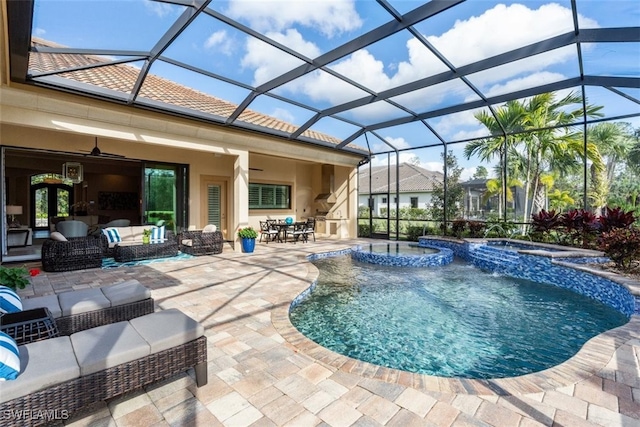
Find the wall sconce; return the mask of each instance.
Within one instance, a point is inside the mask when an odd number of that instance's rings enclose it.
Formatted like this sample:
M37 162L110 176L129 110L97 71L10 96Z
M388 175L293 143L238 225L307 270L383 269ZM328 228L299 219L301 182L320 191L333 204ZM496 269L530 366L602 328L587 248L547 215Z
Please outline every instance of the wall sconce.
M68 162L63 164L63 168L62 175L66 178L71 180L74 184L78 184L83 181L83 165L79 163L72 162Z
M16 228L20 227L20 224L15 218L16 215L22 215L23 211L22 206L16 205L7 205L6 207L6 211L7 215L11 216L11 220L9 223L9 227L12 228Z

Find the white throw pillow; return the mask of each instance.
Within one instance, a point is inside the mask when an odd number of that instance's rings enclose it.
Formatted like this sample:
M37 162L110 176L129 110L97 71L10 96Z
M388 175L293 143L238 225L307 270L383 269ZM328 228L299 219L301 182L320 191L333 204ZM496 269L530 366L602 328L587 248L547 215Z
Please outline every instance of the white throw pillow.
M22 303L20 298L16 292L13 289L6 286L0 286L0 313L14 313L22 311Z
M165 235L165 226L157 227L154 226L151 230L152 234L150 239L155 242L160 242L164 241Z
M202 232L204 233L215 232L217 229L216 225L212 224L209 224L205 226Z
M102 230L103 232L107 238L109 243L118 243L122 241L121 237L119 233L118 229L109 227Z
M61 233L56 231L55 231L50 233L50 238L51 240L65 242L69 240Z
M11 380L15 380L19 375L21 367L18 347L14 339L6 333L0 332L0 381Z

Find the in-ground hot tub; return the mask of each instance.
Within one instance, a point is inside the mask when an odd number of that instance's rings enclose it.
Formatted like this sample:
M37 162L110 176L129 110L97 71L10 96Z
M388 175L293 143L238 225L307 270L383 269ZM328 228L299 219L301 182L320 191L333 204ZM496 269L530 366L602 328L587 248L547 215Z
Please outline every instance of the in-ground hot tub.
M358 261L381 265L413 267L429 267L446 265L452 262L454 257L453 252L451 249L407 243L379 243L354 247L351 254L352 258Z

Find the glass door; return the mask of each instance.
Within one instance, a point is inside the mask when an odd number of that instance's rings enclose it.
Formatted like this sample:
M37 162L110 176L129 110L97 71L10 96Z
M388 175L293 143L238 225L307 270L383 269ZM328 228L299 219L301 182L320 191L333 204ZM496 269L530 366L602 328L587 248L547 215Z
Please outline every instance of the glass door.
M143 207L144 223L155 224L162 219L167 229L177 233L186 227L186 203L187 183L186 178L188 169L186 165L181 165L146 163L144 168L143 185L144 190Z
M31 206L33 206L30 217L30 226L35 230L50 230L51 220L56 217L65 217L69 215L69 209L73 201L73 186L64 182L67 181L57 174L45 174L43 175L36 175L31 177Z

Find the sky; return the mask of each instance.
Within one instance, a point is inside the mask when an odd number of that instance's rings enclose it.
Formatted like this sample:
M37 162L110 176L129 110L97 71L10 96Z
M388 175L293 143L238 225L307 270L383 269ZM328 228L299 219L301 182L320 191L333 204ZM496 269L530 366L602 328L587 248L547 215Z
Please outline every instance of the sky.
M456 67L571 31L573 24L569 0L545 1L502 1L475 0L465 2L416 25L415 29ZM308 58L313 59L391 20L391 16L372 0L304 0L294 1L238 0L214 1L210 8ZM36 0L33 35L70 47L149 51L184 10L183 6L146 0ZM211 16L201 14L162 55L189 64L244 85L259 86L304 63L300 58L266 44ZM446 71L448 67L407 31L401 32L330 63L327 67L376 92L389 89ZM577 49L573 45L467 77L485 95L490 96L579 76ZM366 96L366 92L320 69L274 89L275 94L321 109L342 104ZM640 43L583 43L582 52L586 75L637 76L640 72ZM577 0L580 28L640 27L640 2L625 0ZM478 95L460 80L455 80L393 98L418 114L479 99ZM161 61L156 61L150 72L234 103L240 103L250 93L250 89L210 79ZM486 135L486 131L474 117L474 110L429 120L428 124L446 141L458 141ZM377 131L380 137L399 149L441 143L424 125L413 123ZM249 108L300 126L314 115L313 111L266 96L258 96ZM378 102L338 115L344 119L369 124L408 116L405 112L385 102ZM588 102L602 106L606 117L639 112L640 106L605 89L593 88L587 92ZM356 132L359 128L340 120L325 118L311 128L343 139ZM440 147L400 153L400 161L417 156L422 167L441 170ZM464 160L462 143L452 145L451 149L465 169L463 179L471 176L478 162ZM403 15L424 3L410 0L389 0L390 5ZM388 146L374 135L367 135L373 152L388 150ZM640 89L622 89L629 95L640 99ZM377 156L373 164L386 163L386 156ZM354 142L365 148L367 141L362 137ZM640 119L625 120L640 128Z

